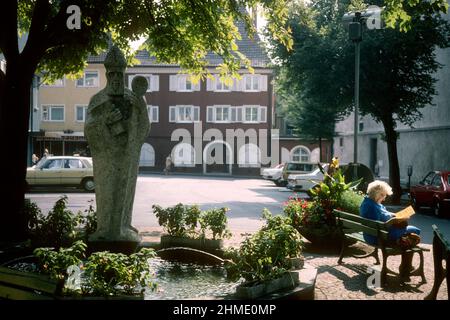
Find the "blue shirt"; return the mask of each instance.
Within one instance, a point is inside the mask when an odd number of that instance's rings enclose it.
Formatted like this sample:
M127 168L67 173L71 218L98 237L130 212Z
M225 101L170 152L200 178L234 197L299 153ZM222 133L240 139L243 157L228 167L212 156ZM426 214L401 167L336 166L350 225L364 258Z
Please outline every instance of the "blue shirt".
M377 221L385 222L395 216L391 212L387 211L384 205L376 203L375 201L370 198L366 196L363 201L360 207L360 215L361 217ZM369 234L363 233L364 238L367 243L374 245L378 244L377 237Z

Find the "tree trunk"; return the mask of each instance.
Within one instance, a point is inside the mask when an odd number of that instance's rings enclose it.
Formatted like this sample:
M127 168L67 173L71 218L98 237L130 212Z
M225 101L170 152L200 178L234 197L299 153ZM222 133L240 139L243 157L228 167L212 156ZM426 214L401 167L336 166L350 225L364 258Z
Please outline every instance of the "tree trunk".
M6 73L3 84L4 86L4 91L0 98L0 144L3 151L0 162L2 170L2 178L3 186L0 199L1 206L0 241L21 241L27 239L27 220L23 212L25 189L25 183L27 163L27 149L30 103L30 87L34 71L30 71L30 66L19 62L20 58L15 61L8 61Z
M395 130L395 123L391 116L390 118L382 120L385 132L388 151L389 169L389 183L393 190L393 194L390 198L393 204L399 204L402 193L400 182L400 173L398 157L397 146L397 140L398 138L397 133Z

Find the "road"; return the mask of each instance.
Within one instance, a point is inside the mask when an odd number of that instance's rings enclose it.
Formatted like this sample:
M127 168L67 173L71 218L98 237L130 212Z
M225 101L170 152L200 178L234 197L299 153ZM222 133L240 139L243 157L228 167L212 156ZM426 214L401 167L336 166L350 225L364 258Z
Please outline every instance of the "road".
M230 177L182 176L145 175L141 174L138 178L133 211L133 225L139 229L149 227L159 227L158 222L152 211L152 205L157 204L163 207L173 206L180 202L187 205L198 204L202 210L224 206L229 208L228 216L230 229L234 232L254 232L262 225L261 214L265 207L275 214L282 212L283 203L293 194L288 189L276 187L272 182L260 179L250 179ZM83 192L76 189L54 190L48 189L36 189L25 196L38 204L43 212L48 212L59 197L65 193L68 197L68 208L74 212L86 210L90 200L95 198L95 194ZM433 217L429 210L424 209L412 217L410 224L417 226L422 230L422 242L432 244L432 224L436 224L445 235L450 239L450 220Z

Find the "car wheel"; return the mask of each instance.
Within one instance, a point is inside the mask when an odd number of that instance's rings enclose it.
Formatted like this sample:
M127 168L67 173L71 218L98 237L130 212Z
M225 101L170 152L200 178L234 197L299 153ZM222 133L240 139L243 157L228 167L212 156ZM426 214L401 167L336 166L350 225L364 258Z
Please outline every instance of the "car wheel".
M280 179L275 181L274 181L276 185L276 186L281 187L283 187L287 185L287 181L285 181Z
M434 204L432 210L433 208L433 214L437 217L442 217L443 212L442 210L442 206L438 200L436 200Z
M411 204L415 211L417 211L421 208L420 207L415 196L411 195Z
M85 190L89 192L91 192L95 190L95 184L93 179L91 178L87 178L83 180L82 185Z

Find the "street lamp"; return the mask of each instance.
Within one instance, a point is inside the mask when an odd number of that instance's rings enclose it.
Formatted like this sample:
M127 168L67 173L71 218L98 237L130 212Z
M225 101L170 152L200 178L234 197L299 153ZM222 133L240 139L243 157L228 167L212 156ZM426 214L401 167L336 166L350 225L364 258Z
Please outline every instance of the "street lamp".
M360 73L360 44L363 38L362 36L363 24L364 22L368 29L382 29L383 27L381 17L381 13L383 9L376 6L369 6L366 10L353 12L349 12L344 15L342 20L344 25L348 26L349 38L355 45L355 72L354 105L354 141L353 178L357 179L358 146L357 140L358 132L358 128L359 120L358 122L359 110L359 95Z

